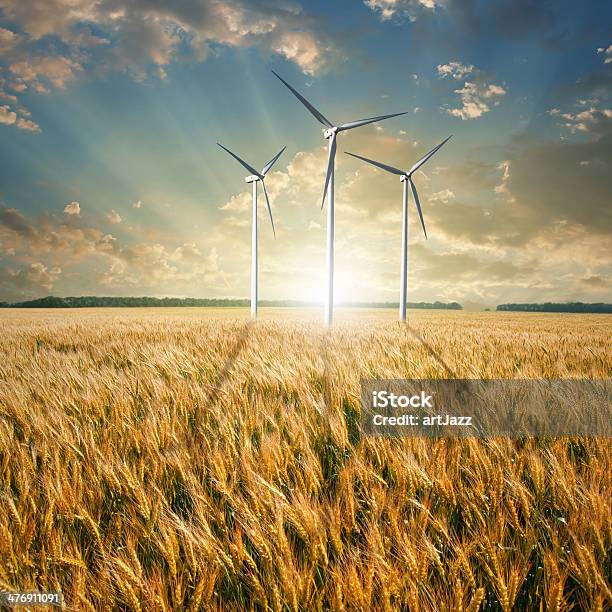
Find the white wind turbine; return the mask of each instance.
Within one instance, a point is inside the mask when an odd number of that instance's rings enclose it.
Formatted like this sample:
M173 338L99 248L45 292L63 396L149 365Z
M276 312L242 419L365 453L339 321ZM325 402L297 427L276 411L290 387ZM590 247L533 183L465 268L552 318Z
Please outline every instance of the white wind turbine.
M331 122L280 76L276 72L272 71L275 76L294 94L318 121L326 127L323 136L329 141L328 148L328 162L322 201L322 209L329 189L327 216L327 243L326 252L327 288L325 302L324 321L326 326L331 326L333 317L333 290L334 268L334 177L336 146L336 138L338 133L344 131L405 114L405 112L373 117L349 122L335 126Z
M265 185L265 176L275 163L284 151L286 146L270 160L264 167L260 173L231 151L219 143L216 143L243 166L251 174L245 178L245 183L252 183L252 250L251 273L251 314L252 318L257 318L258 293L258 223L257 210L258 182L261 182L266 201L274 236L275 237L275 230L270 203Z
M451 137L450 135L442 142L420 159L407 171L401 170L385 164L352 153L346 152L347 154L364 161L388 172L400 176L400 181L403 182L403 201L402 234L401 275L400 288L400 297L399 316L401 321L406 321L407 277L408 222L408 183L410 185L426 239L427 235L424 220L417 191L412 179L412 175L436 153Z

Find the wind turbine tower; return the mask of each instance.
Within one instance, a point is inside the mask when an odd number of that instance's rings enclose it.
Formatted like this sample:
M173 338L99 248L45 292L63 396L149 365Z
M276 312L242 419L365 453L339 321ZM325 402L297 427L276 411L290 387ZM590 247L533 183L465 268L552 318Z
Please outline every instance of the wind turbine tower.
M271 72L275 75L326 129L323 134L324 138L328 141L328 162L322 201L322 209L325 203L326 194L328 196L327 221L326 268L327 275L325 301L324 322L326 326L331 327L333 318L334 255L334 176L336 147L336 140L338 133L369 124L405 114L406 112L397 113L357 120L342 124L335 125L288 83L274 71Z
M419 198L416 188L412 179L412 175L436 153L452 136L448 136L444 141L435 147L419 160L407 171L401 170L392 166L355 154L347 152L347 154L366 162L390 173L400 176L400 180L403 184L402 240L402 247L400 281L400 296L399 317L402 322L406 320L407 297L408 235L408 185L411 189L426 239L428 239Z
M261 183L265 197L274 236L275 237L275 228L270 204L265 184L265 179L266 175L284 151L286 146L270 160L264 167L260 173L252 166L221 144L216 143L244 167L251 174L245 178L245 183L252 183L252 246L251 269L251 318L257 319L258 303L258 218L257 211L258 189L258 184Z

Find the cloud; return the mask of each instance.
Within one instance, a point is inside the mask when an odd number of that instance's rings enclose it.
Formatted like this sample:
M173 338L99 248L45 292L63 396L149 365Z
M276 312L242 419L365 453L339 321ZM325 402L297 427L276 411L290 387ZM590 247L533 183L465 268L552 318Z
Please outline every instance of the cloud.
M0 27L0 54L6 54L18 44L20 37L16 33L4 28Z
M96 252L103 233L93 228L82 227L75 223L79 217L74 217L68 222L58 219L46 213L41 214L38 219L32 221L16 209L0 205L0 243L29 257L42 254L47 255L51 254L62 255L57 265L63 264L65 253L69 253L76 258L88 253Z
M75 216L79 216L81 211L79 202L73 201L71 202L65 206L64 211L67 215Z
M604 64L607 64L612 63L612 44L610 44L607 48L603 48L603 47L597 49L597 53L603 55L604 57Z
M17 119L16 113L12 111L8 105L0 106L0 124L11 125L15 123Z
M493 84L466 82L462 88L454 91L461 97L463 107L446 109L448 113L464 120L475 119L490 111L490 102L494 105L498 105L502 97L506 94L506 90L501 86Z
M440 78L450 77L456 80L462 80L469 76L475 80L465 81L462 88L453 91L458 94L462 103L461 107L445 109L451 115L466 120L478 118L491 110L491 105L498 106L507 90L500 85L488 82L483 72L471 65L467 65L455 61L437 66L437 71Z
M25 299L40 296L42 292L47 293L51 290L63 271L58 267L49 268L41 262L33 262L28 267L16 269L11 267L0 266L0 291L3 297L13 300L18 299Z
M297 64L305 74L314 74L326 65L326 57L334 53L333 47L329 43L324 47L312 32L281 32L273 43L273 50L280 55Z
M108 212L107 218L108 222L112 224L119 224L122 222L122 218L113 208L109 214Z
M140 209L142 206L142 201L140 200L136 200L132 202L132 207L135 209Z
M38 124L30 120L22 118L18 118L16 125L17 127L26 131L33 132L40 132L41 130Z
M171 256L171 259L178 261L190 261L197 260L201 257L201 253L197 246L194 242L189 242L177 247Z
M429 163L427 182L419 175L417 184L429 237L425 243L414 204L410 204L410 286L414 300L452 299L488 302L587 299L596 292L600 300L603 290L592 290L580 279L609 274L609 214L606 210L605 162L577 168L577 160L601 158L605 150L604 144L576 147L562 143L531 142L499 148L500 161L475 161L443 151ZM336 195L337 300L375 298L381 300L396 300L401 242L401 184L388 174L345 156L338 156ZM302 151L287 163L290 170L271 173L268 184L284 207L275 242L263 235L262 253L271 260L264 269L265 285L271 295L314 298L323 284L326 215L319 205L325 165L325 149ZM408 136L401 139L371 129L344 135L344 150L369 150L369 156L398 167L408 166L426 151L432 142L416 146ZM248 291L249 215L241 213L231 220L225 219L217 231L230 267L234 264L243 293ZM592 182L590 202L578 197L578 172L586 172L585 180ZM247 193L244 199L245 211L251 203ZM227 199L235 208L239 196ZM558 203L564 190L567 195L563 204ZM589 211L575 205L579 199ZM557 185L561 173L569 175ZM574 163L575 174L567 170ZM287 285L287 278L298 279Z
M70 48L110 54L119 67L127 69L140 77L144 77L148 65L162 67L183 56L185 45L191 57L199 61L206 58L211 44L239 47L254 46L277 54L296 63L305 73L313 73L325 66L337 50L331 39L320 33L315 33L318 24L298 3L291 0L264 1L228 0L163 3L156 0L100 0L94 3L87 0L71 0L67 7L65 0L48 0L43 5L37 0L3 0L0 4L8 20L19 25L30 40L37 41L46 36L54 36ZM65 82L79 68L73 64L74 58L59 58L65 64L48 65L59 83Z
M449 76L456 80L460 80L474 72L475 68L473 65L465 65L460 62L453 61L446 64L441 64L437 66L438 75L442 78Z
M43 82L47 82L59 89L65 88L66 84L71 81L76 77L77 73L83 70L83 66L78 62L73 59L61 56L40 56L36 57L31 57L9 64L8 68L17 83L22 83L33 87L39 92L44 93L47 91Z
M514 202L515 200L510 191L508 185L510 178L510 167L511 163L510 160L504 160L497 165L497 168L502 171L501 181L495 185L494 190L496 194L504 196L508 202Z
M364 4L377 14L382 21L393 20L400 23L404 20L418 21L418 26L412 33L416 50L423 48L444 48L449 50L468 47L478 38L490 37L493 43L500 39L521 40L530 37L533 42L549 49L559 50L570 46L577 41L584 42L585 34L584 14L592 15L593 23L597 18L597 12L581 6L567 4L571 12L569 20L563 2L561 6L549 0L496 0L492 2L476 2L472 0L364 0ZM587 25L593 31L599 24L591 23Z
M27 90L45 94L57 89L64 89L82 74L94 69L98 72L117 70L128 72L137 80L144 80L153 75L162 80L168 79L168 66L178 61L205 61L211 47L256 48L266 55L271 53L294 63L306 74L312 75L325 69L341 58L342 54L335 41L320 26L320 22L293 0L195 0L191 2L161 2L157 0L45 0L0 0L1 15L14 29L0 28L0 99L13 98L13 104L17 103L16 95ZM23 110L0 107L0 122L33 132L41 131L39 127Z
M586 286L591 289L600 290L604 291L610 289L610 279L599 276L589 276L580 280Z
M157 243L151 244L141 243L132 246L114 247L109 254L110 263L106 271L99 275L99 283L104 287L119 289L132 288L142 289L151 288L167 293L170 286L176 291L177 286L191 287L194 282L218 282L225 277L218 265L217 250L213 247L205 257L194 243L185 243L172 251L164 245Z
M407 18L413 22L420 14L424 10L434 11L435 9L444 5L443 0L364 0L364 4L373 11L377 12L383 21L389 20L393 18Z
M473 282L479 280L488 283L497 283L505 281L515 282L519 277L525 278L531 276L534 272L533 268L520 266L510 261L499 260L495 261L479 258L472 254L463 252L435 253L420 245L413 245L413 253L424 269L422 274L430 281L448 280L452 278L454 282L469 281Z
M127 237L121 239L92 227L84 226L79 216L75 215L68 222L43 212L37 219L30 219L16 209L3 206L0 210L0 242L5 249L4 257L12 257L12 264L0 269L0 283L1 299L9 301L44 295L52 289L61 295L80 293L87 290L95 292L138 293L145 290L158 295L201 295L210 288L227 286L227 274L221 269L217 249L213 246L205 249L195 242L177 241L174 236L167 237L167 242L151 241L149 235L135 228ZM36 258L44 254L45 263L41 264Z
M583 280L609 276L610 226L609 200L610 136L592 131L587 142L541 141L532 134L492 148L442 149L426 166L428 181L419 174L417 184L430 239L425 243L412 198L410 208L410 274L411 300L445 299L501 301L606 298L611 288ZM91 293L248 296L250 245L250 193L241 183L232 183L226 199L210 202L214 214L197 230L187 225L174 235L171 222L156 234L149 215L139 215L142 226L111 235L103 222L102 230L86 226L87 218L46 215L32 218L12 209L0 209L0 242L5 250L13 249L12 269L27 269L32 262L43 261L48 268L59 267L64 271L54 286L54 292ZM336 216L338 299L396 299L401 243L401 184L393 177L343 155L337 155ZM320 207L327 151L323 145L300 151L270 173L267 182L277 225L277 241L273 240L265 205L261 199L261 280L267 297L289 297L316 299L323 284L326 214ZM380 133L372 126L342 134L342 150L369 151L368 156L399 167L407 167L440 140L433 132L418 145L407 133L397 140L397 127ZM576 109L576 113L590 110L588 103ZM451 73L445 82L457 83Z
M432 193L428 198L432 201L438 201L443 203L447 203L454 199L455 199L455 195L453 191L447 188L436 193Z
M32 226L22 213L13 208L7 208L3 206L0 209L0 224L6 228L18 234L27 238L31 238L35 236L36 232Z
M34 132L40 131L40 127L34 122L19 116L9 105L0 105L0 124L9 125L14 125L20 129L27 131ZM0 96L0 98L9 98L10 96L3 95L5 96Z
M587 109L577 112L568 112L562 113L557 109L550 109L549 114L563 120L560 125L568 130L572 133L578 132L596 134L608 133L612 132L612 108L599 108L592 106Z

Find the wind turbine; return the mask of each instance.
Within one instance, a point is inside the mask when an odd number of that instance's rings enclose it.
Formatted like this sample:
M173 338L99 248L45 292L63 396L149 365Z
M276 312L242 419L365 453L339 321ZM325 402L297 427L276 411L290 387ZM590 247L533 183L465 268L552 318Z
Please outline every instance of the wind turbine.
M245 178L245 183L252 183L252 250L251 273L251 318L257 318L258 291L258 223L257 210L258 182L261 182L266 201L274 236L275 237L275 230L270 203L265 185L265 176L275 163L287 147L283 147L264 167L261 172L256 171L252 166L221 144L216 143L243 166L251 174Z
M426 239L427 235L424 220L417 191L411 176L424 164L452 137L448 136L445 140L435 147L413 165L408 172L352 153L346 152L345 153L393 174L400 176L400 180L403 184L403 206L402 229L402 246L400 296L399 316L401 321L406 321L407 276L408 221L408 184L409 184L414 197L415 202Z
M357 120L338 125L333 124L307 100L278 74L272 71L275 76L288 88L309 111L326 128L322 135L328 140L328 161L321 209L324 205L326 196L329 190L327 216L327 240L326 253L327 287L325 302L324 321L326 326L331 326L333 317L333 291L334 269L334 177L337 133L405 114L406 112L397 113Z

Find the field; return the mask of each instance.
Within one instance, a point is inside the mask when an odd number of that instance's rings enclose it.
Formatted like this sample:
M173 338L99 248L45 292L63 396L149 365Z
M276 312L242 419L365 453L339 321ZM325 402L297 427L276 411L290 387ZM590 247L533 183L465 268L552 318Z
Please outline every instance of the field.
M398 324L395 311L342 311L331 334L321 328L319 311L263 311L261 321L250 324L244 310L172 309L0 310L0 317L0 590L61 590L69 609L90 610L522 610L611 609L612 453L609 439L438 440L366 438L359 429L359 382L361 378L518 378L611 377L612 318L606 315L563 315L410 311L410 328Z

